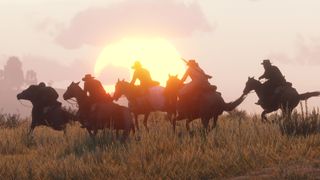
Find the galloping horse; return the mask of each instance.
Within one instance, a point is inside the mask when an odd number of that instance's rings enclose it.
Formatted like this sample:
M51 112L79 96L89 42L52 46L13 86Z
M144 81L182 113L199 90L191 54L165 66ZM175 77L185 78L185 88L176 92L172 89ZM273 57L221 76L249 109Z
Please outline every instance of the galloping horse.
M219 92L208 91L204 92L198 96L196 101L189 101L193 104L187 104L189 111L183 113L186 115L187 122L186 120L186 127L189 132L190 126L189 128L189 123L195 119L200 118L205 129L208 129L210 119L213 118L213 128L216 127L217 121L219 116L225 111L231 111L241 104L245 98L245 95L243 94L236 100L234 102L226 103ZM167 82L167 89L170 89L174 99L178 99L178 95L179 91L183 86L180 80L175 76L169 76L169 80ZM175 102L178 110L180 106L182 106L183 101L178 100ZM176 120L185 120L183 119L179 119L173 118L173 128L175 132ZM194 98L193 96L189 98Z
M148 91L148 95L141 95L141 89L137 86L133 85L128 82L124 80L120 81L119 79L115 86L115 90L113 98L117 100L123 95L128 99L129 103L129 109L133 112L135 120L135 126L139 131L138 115L143 114L144 116L144 120L143 122L145 127L148 132L149 130L147 125L147 121L149 116L151 112L157 111L161 111L165 112L167 111L166 104L166 99L164 95L164 88L159 86L155 86L150 88ZM170 118L170 113L168 113L169 115L168 117Z
M28 88L17 95L17 99L20 100L27 100L31 102L33 106L32 111L32 119L30 127L29 134L31 134L35 128L36 127L42 125L50 127L55 130L61 131L66 129L66 124L68 123L75 118L72 114L65 110L60 107L56 107L52 108L51 107L45 107L45 108L40 105L40 96L39 98L40 87L36 85L30 85ZM44 112L46 108L47 108L47 112Z
M262 121L267 121L266 113L267 114L277 110L281 108L284 117L290 117L293 109L298 105L301 100L306 100L312 97L320 95L320 92L309 92L301 94L298 93L295 88L294 88L290 86L283 87L282 91L279 94L279 98L275 99L269 97L268 94L269 94L261 82L257 80L252 77L248 77L248 81L246 82L246 86L244 90L243 91L244 94L248 94L250 91L254 90L256 93L261 103L260 105L263 109L264 110L261 115Z
M79 82L77 83L72 82L67 89L67 90L62 97L66 100L73 98L77 100L79 107L77 115L81 124L86 128L91 136L95 135L99 129L109 128L113 128L117 130L124 130L123 136L124 140L129 134L132 129L134 133L134 126L131 114L128 108L119 105L112 102L101 103L97 104L93 104L90 99L87 95L79 85Z

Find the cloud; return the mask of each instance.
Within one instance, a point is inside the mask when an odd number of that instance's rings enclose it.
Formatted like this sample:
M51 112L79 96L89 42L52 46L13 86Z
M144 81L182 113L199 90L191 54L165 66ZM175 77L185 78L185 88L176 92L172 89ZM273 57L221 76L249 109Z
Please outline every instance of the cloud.
M63 29L65 25L61 22L59 22L53 18L47 17L42 20L35 25L35 30L39 32L44 32L50 35L51 36L57 36Z
M278 52L274 53L271 54L270 57L280 62L288 64L291 63L299 64L304 65L320 65L320 38L306 38L302 36L298 36L296 40L295 51L296 52L292 55L287 54Z
M141 0L134 1L127 0L121 2L112 4L106 7L89 8L76 14L71 21L69 25L62 29L56 38L56 42L68 49L76 49L86 44L100 46L98 45L103 45L107 42L114 41L127 36L149 36L174 37L186 37L197 31L204 32L208 32L213 30L201 9L200 5L196 2L193 2L187 5L181 2L177 2L170 0L153 1Z

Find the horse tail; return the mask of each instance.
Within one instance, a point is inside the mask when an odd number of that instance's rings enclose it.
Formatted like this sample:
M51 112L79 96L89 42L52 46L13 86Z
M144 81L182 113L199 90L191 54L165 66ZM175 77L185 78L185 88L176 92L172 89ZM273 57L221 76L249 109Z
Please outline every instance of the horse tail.
M320 96L320 91L317 91L313 92L309 92L301 94L299 94L299 99L302 100L306 100L312 97Z
M231 111L233 110L243 102L246 96L245 94L242 94L239 98L234 101L229 103L225 103L224 107L224 111Z

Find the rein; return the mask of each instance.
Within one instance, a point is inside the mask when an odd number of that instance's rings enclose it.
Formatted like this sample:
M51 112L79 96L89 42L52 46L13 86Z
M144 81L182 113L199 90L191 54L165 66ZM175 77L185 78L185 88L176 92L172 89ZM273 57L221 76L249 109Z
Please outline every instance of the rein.
M23 104L21 100L18 100L21 105L28 108L32 108L32 106L24 104Z

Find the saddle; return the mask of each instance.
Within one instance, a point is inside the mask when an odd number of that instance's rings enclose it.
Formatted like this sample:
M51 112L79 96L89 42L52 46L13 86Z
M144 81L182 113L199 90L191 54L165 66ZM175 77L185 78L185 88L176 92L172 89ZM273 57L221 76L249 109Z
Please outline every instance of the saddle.
M271 92L265 92L267 93L265 98L263 99L258 100L257 105L261 105L265 104L265 101L273 101L278 98L280 97L281 93L282 93L288 89L288 88L292 88L292 83L290 82L284 82L284 83L274 88L275 89Z
M62 103L58 101L57 100L54 104L47 106L43 107L43 114L46 115L51 111L56 109L57 108L61 107Z

